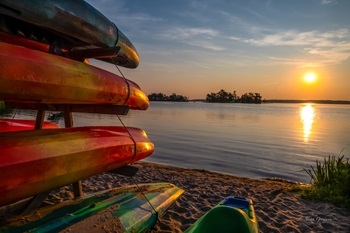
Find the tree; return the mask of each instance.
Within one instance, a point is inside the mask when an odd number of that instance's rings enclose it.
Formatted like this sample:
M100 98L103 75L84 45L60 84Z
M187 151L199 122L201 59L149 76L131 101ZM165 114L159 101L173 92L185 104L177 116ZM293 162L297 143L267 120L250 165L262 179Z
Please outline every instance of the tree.
M152 101L171 101L184 102L188 102L188 97L180 95L178 95L175 93L173 93L169 96L166 95L162 93L152 93L148 95L149 100Z
M217 93L215 93L207 94L206 101L209 102L216 102L225 103L229 103L233 102L235 98L234 99L234 94L227 92L223 89L222 89Z
M152 93L148 95L149 100L152 101L162 101L166 100L166 95L162 93Z
M262 97L259 93L255 93L251 92L243 94L241 97L238 97L235 90L233 93L226 92L223 88L219 91L220 92L207 94L206 99L207 102L211 102L228 103L261 103Z
M261 102L262 96L261 97L260 93L256 93L248 92L250 93L246 93L241 96L240 101L242 103L261 103L262 101Z

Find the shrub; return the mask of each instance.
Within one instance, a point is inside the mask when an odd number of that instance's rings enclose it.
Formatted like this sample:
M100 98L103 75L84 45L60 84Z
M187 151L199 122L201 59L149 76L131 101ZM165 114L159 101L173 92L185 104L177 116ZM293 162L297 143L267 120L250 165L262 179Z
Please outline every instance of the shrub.
M327 201L341 206L350 207L350 166L349 159L345 159L343 154L343 156L337 158L334 156L329 156L328 158L324 158L324 162L322 163L316 160L316 167L311 166L311 169L304 169L305 172L310 176L311 180L311 186L307 186L302 189L301 193L302 197L309 199L319 200L323 201Z

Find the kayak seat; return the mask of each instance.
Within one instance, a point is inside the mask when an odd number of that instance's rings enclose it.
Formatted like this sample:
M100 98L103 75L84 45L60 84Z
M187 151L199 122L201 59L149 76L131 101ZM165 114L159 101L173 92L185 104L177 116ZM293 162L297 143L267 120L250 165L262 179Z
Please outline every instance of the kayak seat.
M251 232L250 229L249 224L247 221L247 217L244 216L245 212L239 209L230 207L228 206L220 205L215 207L206 214L195 224L191 228L189 232L211 233L247 233Z

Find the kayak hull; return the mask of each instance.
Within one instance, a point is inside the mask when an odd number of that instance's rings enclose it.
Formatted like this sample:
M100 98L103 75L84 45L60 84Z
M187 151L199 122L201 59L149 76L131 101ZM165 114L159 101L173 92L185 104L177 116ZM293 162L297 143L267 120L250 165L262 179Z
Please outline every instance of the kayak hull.
M35 126L35 120L15 119L0 119L0 133L5 132L19 131L28 130L33 130ZM43 129L58 128L60 127L56 124L52 122L44 121L42 127Z
M147 95L141 91L138 85L131 81L109 72L87 64L62 57L10 44L0 42L0 99L4 101L29 103L62 104L103 104L124 105L129 106L133 109L146 110L149 106L149 101Z
M2 133L0 135L0 172L1 176L0 185L0 206L6 205L28 197L42 193L77 181L99 173L115 169L145 158L151 155L154 150L154 145L149 140L146 134L143 130L130 127L126 128L122 127L81 127L37 130Z
M1 232L22 232L26 231L45 232L58 232L68 228L73 232L82 232L87 229L95 232L104 231L111 225L111 231L116 232L146 232L152 228L156 223L158 218L162 217L165 212L181 195L184 191L173 184L165 183L150 183L148 184L141 184L137 186L128 186L100 192L83 198L58 204L54 206L44 207L38 210L33 214L18 217L7 220L0 229Z
M139 63L139 57L134 46L128 38L107 18L97 10L86 2L82 0L77 0L73 1L67 0L29 0L25 1L19 0L2 0L0 7L0 16L3 15L3 24L0 28L7 33L16 34L19 30L22 37L33 38L42 41L46 41L52 45L61 46L68 50L76 49L85 50L83 49L114 47L120 49L117 54L111 53L105 61L129 68L136 68ZM57 42L57 38L64 40Z
M207 233L211 232L232 233L259 233L259 228L254 209L253 204L251 199L229 196L218 205L214 207L199 219L189 228L184 233Z

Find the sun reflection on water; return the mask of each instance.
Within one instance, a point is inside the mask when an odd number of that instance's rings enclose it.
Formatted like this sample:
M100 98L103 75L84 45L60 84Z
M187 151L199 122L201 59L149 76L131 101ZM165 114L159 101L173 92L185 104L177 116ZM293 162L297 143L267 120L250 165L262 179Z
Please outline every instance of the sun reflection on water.
M307 104L301 108L300 115L303 125L304 138L304 142L308 142L309 141L309 137L312 131L312 124L314 123L315 115L315 111L312 105L311 104Z

